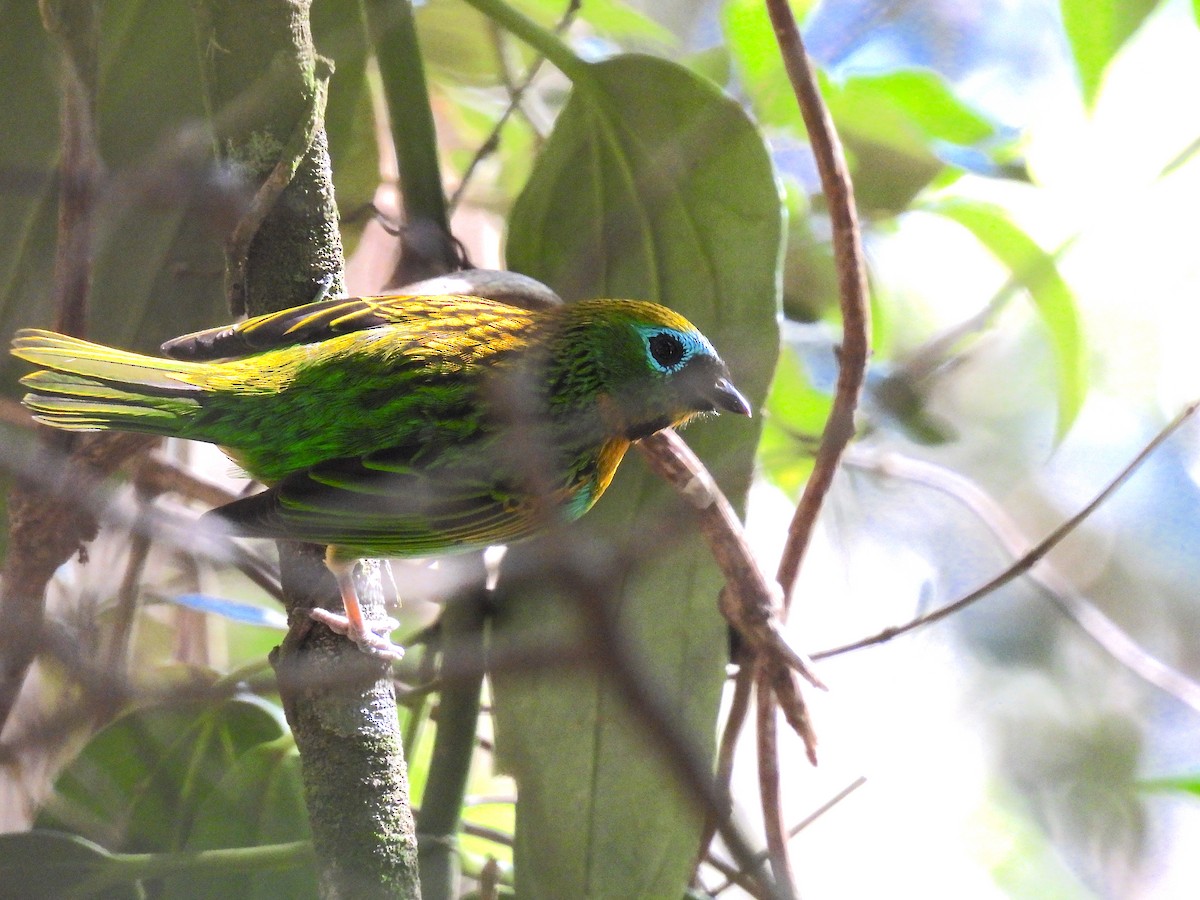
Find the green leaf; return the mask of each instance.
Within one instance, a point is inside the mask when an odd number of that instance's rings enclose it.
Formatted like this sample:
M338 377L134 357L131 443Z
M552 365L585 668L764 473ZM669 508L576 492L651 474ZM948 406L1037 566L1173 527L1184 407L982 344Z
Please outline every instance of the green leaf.
M298 751L290 735L274 741L258 744L240 755L200 804L183 849L196 851L222 848L263 846L312 839L303 794ZM316 897L317 874L311 862L303 866L224 875L192 873L164 881L163 895L174 898L216 898L239 897L247 900Z
M1183 774L1142 780L1137 783L1139 789L1146 792L1157 793L1173 793L1190 795L1196 797L1200 797L1200 772L1191 772Z
M571 66L575 87L512 213L507 249L510 267L545 281L569 300L596 296L644 298L669 305L694 321L726 358L738 386L758 407L765 395L778 351L778 284L782 220L780 195L762 138L737 104L692 72L660 59L624 55L596 65ZM518 779L516 870L520 897L681 897L694 856L701 820L607 676L575 667L552 677L501 671L494 679L497 746L501 764ZM618 593L622 633L657 699L674 713L700 755L711 759L728 636L715 602L722 581L686 505L631 452L596 509L561 534L510 549L505 573L577 550ZM501 575L501 611L495 630L498 645L580 636L571 598L548 585L517 584ZM726 416L694 425L685 435L735 504L742 504L749 485L759 422ZM634 556L623 566L617 548Z
M492 803L478 803L468 806L463 812L463 822L485 827L510 837L514 832L515 806L510 802L496 802ZM511 866L512 860L511 847L481 836L468 834L464 831L459 834L460 845L464 853L473 854L481 858L492 856L501 864Z
M741 77L743 88L749 96L755 115L765 125L788 127L799 131L803 129L798 106L784 67L772 26L764 5L760 0L727 0L722 9L721 23L727 44ZM812 3L792 3L796 17L799 21Z
M1158 4L1158 0L1059 0L1064 26L1075 61L1083 96L1088 107L1093 106L1105 71L1116 54Z
M940 154L941 145L976 146L995 137L994 124L957 98L941 76L931 71L921 70L852 77L839 84L825 79L821 83L828 108L852 161L856 196L860 208L876 215L897 213L907 208L916 194L940 176L946 165Z
M36 830L29 832L0 835L0 900L47 900L71 896L71 891L100 872L110 868L114 857L101 846L74 835L45 830ZM99 892L87 893L88 897L104 900L132 900L144 896L137 886L128 883L110 887Z
M947 200L932 205L927 209L957 222L969 230L1010 271L1013 281L1027 290L1049 334L1058 367L1058 411L1057 436L1060 441L1073 424L1086 396L1088 379L1085 341L1074 294L1059 272L1054 255L1041 248L1030 236L1011 221L1002 209L986 204L962 200Z
M237 758L255 745L277 739L285 732L276 709L254 697L230 699L216 704L180 703L137 710L119 718L96 734L56 781L54 796L37 820L38 826L74 831L115 850L138 852L173 850L185 846L197 810Z
M503 36L513 78L519 81L525 69L536 58L534 50L496 30L487 16L457 0L427 0L415 9L422 53L430 68L442 79L462 85L499 85L503 83L503 66L498 50L497 34ZM592 34L644 49L676 47L678 41L671 32L646 15L619 0L587 0L576 9L575 20L588 24ZM509 5L546 29L554 28L561 20L568 6L565 0L515 0Z
M494 85L501 81L502 65L492 30L486 17L457 0L429 0L416 6L414 12L422 54L428 69L440 79L471 86Z
M4 172L3 200L0 204L0 233L6 237L0 243L0 333L9 336L18 324L34 324L33 312L22 308L46 297L52 267L56 217L56 193L52 177L58 154L58 83L52 62L55 52L39 18L37 4L15 2L3 4L4 27L0 29L0 55L11 72L22 72L22 77L5 79L4 102L7 113L5 127L0 129L0 172ZM15 372L7 352L0 354L0 373L5 394L16 395Z
M624 47L652 45L668 48L677 46L679 41L671 31L632 5L621 0L588 0L580 4L577 14L578 20L587 23L598 34L621 43ZM560 0L516 0L513 5L544 25L551 25L560 20L568 4Z
M906 208L917 193L943 175L947 165L941 154L944 144L982 149L997 166L1008 162L1011 148L995 143L996 124L958 98L944 79L933 71L921 69L853 76L843 81L821 78L822 93L850 161L858 208L875 216L892 215ZM807 139L799 109L782 62L771 24L762 3L757 0L734 0L724 6L722 22L727 42L757 118L765 124Z
M832 396L812 385L794 352L784 352L780 357L766 404L763 432L758 453L766 475L778 487L793 497L798 497L812 470L813 460L812 454L832 407ZM798 444L806 438L813 442L806 453Z
M927 150L934 140L967 146L978 143L995 135L994 126L988 119L963 103L937 73L927 70L909 70L877 75L851 77L842 84L826 84L827 102L837 121L851 132L914 154Z
M838 312L839 294L836 265L830 234L831 228L827 215L816 213L810 206L808 196L795 179L784 177L787 211L787 234L783 274L783 307L786 318L796 321L813 322Z

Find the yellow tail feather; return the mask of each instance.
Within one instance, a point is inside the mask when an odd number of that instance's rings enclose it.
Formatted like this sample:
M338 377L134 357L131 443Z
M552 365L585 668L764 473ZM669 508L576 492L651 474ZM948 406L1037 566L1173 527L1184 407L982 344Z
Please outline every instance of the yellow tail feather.
M197 375L198 365L176 360L161 359L121 350L41 329L23 329L17 332L12 344L12 353L19 358L55 371L153 390L199 392L204 390L187 377Z

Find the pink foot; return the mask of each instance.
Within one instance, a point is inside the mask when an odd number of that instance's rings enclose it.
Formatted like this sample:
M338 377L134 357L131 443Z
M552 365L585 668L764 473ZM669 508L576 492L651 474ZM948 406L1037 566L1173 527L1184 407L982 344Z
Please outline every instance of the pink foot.
M403 658L404 652L403 648L391 642L387 635L400 625L395 619L389 618L364 623L357 627L350 617L324 609L314 608L309 611L310 618L323 624L336 633L345 636L356 644L362 652L374 657L390 661L397 661Z

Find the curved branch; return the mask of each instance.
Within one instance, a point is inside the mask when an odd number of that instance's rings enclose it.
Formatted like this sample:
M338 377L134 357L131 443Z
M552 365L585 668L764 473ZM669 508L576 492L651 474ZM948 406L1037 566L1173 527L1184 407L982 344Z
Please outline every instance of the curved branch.
M779 569L779 582L784 591L784 614L790 606L792 590L810 540L815 521L838 466L842 452L854 434L854 417L870 352L868 290L852 186L839 139L816 84L816 79L787 0L766 0L780 50L807 129L830 216L843 324L843 337L839 355L839 372L833 406L821 439L814 466L792 520Z

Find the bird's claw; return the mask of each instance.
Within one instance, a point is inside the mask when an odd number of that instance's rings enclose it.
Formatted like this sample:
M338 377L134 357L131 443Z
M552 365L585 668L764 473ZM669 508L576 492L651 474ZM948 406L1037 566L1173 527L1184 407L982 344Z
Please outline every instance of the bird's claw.
M345 615L320 608L313 608L308 612L312 619L323 624L336 633L345 636L356 644L361 651L370 656L392 662L402 659L405 652L403 648L391 642L387 635L399 626L399 622L389 617L364 623L364 627L358 627Z

